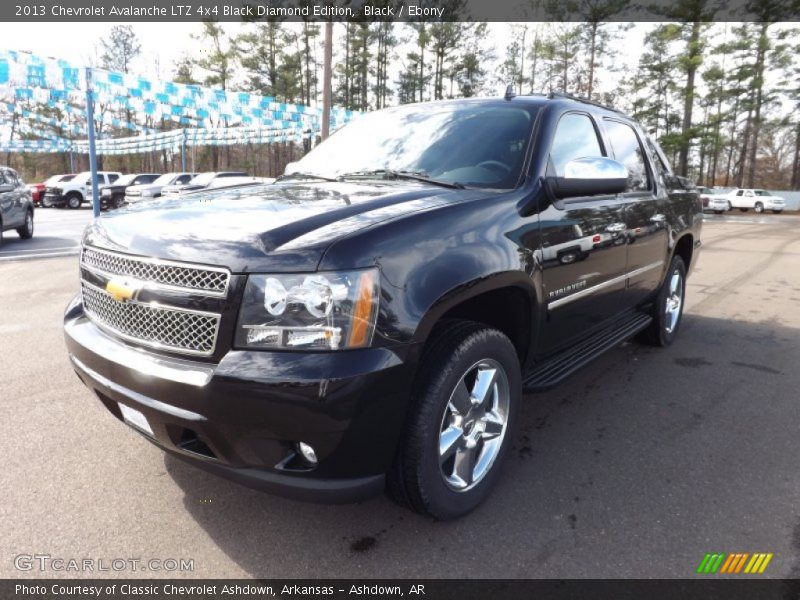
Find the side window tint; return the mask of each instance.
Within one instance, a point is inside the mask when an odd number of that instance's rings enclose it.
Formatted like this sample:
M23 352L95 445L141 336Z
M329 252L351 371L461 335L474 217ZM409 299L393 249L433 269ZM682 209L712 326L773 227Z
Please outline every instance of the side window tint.
M12 185L17 185L18 181L16 176L14 172L9 170L5 172L5 177L7 182Z
M616 160L625 165L629 172L627 191L641 191L650 189L650 183L643 151L637 135L633 128L627 124L616 121L606 120L605 123L612 151Z
M5 185L6 183L6 179L3 171L0 171L0 185Z
M570 161L578 158L603 156L597 133L591 120L586 114L567 114L560 119L556 130L551 150L550 157L556 176L563 176L565 165Z
M188 183L192 178L192 177L188 175L185 175L178 178L177 183L182 184Z
M115 174L109 174L108 177L109 183L113 183L115 181L119 178L119 176Z

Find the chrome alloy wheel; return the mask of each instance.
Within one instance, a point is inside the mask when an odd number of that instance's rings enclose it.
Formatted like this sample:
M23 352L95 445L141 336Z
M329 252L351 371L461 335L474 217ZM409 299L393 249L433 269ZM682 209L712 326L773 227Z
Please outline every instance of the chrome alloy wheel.
M681 273L676 269L672 275L670 280L668 293L665 304L665 312L666 316L665 323L665 329L667 333L672 333L676 327L681 314L681 310L683 301L683 287Z
M495 360L485 359L476 363L462 376L451 395L442 418L438 447L440 471L446 485L454 491L464 492L478 484L490 470L500 451L507 428L510 400L510 390L508 378L502 366Z

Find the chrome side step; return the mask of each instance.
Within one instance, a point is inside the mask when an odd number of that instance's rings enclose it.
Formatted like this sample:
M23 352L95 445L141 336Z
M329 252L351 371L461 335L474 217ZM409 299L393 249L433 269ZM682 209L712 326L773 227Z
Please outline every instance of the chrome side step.
M540 391L554 386L579 369L586 365L599 356L645 329L653 321L651 316L637 311L625 314L591 336L573 347L564 350L538 364L530 371L523 376L522 390L527 393Z

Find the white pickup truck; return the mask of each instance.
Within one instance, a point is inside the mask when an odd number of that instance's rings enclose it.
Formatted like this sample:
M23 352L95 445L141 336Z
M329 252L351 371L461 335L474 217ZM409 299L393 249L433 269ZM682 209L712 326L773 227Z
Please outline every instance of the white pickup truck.
M770 210L774 213L778 214L784 210L786 205L785 199L779 196L774 196L767 191L762 189L737 189L728 193L725 197L730 203L731 208L737 208L744 212L752 208L757 213L762 213L766 210Z
M59 183L52 187L46 187L43 202L59 207L67 206L72 209L80 208L82 202L92 202L92 191L91 172L87 171L78 174L69 181ZM98 189L103 186L111 184L122 175L118 172L99 171L97 175L98 179Z

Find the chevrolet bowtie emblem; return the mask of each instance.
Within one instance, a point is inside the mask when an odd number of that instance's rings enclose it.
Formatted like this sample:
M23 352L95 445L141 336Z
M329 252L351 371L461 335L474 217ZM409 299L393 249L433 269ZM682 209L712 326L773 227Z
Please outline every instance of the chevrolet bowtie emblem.
M141 286L138 282L124 278L114 277L107 282L105 289L112 297L115 301L124 302L135 299Z

